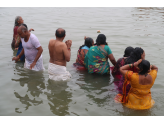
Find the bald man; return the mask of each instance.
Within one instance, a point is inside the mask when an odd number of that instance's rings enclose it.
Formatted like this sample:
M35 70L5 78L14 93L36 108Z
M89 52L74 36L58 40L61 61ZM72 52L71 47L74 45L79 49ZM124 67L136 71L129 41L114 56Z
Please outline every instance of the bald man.
M15 57L11 60L15 60L16 63L22 55L25 54L25 59L24 68L25 68L37 71L44 70L42 55L43 50L41 46L37 37L33 34L29 32L25 25L21 25L18 29L17 31L19 35L21 38L23 48L19 55L16 56L18 57Z
M49 78L56 81L66 81L70 79L71 78L71 74L66 70L66 62L69 62L70 61L71 53L71 49L72 41L70 40L65 41L67 42L63 42L64 39L66 35L65 32L65 30L61 28L60 28L58 29L57 29L55 34L56 38L57 39L51 39L49 42L48 49L49 47L49 53L50 57L49 64L48 68Z

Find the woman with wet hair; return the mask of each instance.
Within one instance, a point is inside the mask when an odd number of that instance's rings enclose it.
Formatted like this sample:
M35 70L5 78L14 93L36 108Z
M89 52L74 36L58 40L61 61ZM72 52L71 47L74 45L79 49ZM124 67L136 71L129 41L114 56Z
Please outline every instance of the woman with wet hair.
M99 34L96 40L96 45L98 46L92 46L89 50L85 57L84 62L85 66L88 70L89 73L93 73L106 74L110 74L110 68L108 60L109 57L109 59L115 67L116 61L113 55L111 50L107 44L106 40L106 36L103 34Z
M136 62L132 64L128 64L123 66L120 68L120 72L124 75L126 82L125 80L124 85L126 85L126 83L130 82L131 86L129 93L126 96L126 86L123 87L123 94L119 94L115 97L115 101L123 103L126 107L138 110L142 110L151 108L154 104L155 102L152 98L150 89L151 89L154 83L157 76L158 68L154 65L150 65L149 61L140 59ZM128 70L133 67L134 67L138 69L139 71L139 73L133 73L135 72Z
M77 56L76 63L73 64L75 67L80 68L82 67L85 68L84 64L84 60L85 56L87 53L90 47L93 46L94 42L92 38L88 37L84 37L85 40L84 45L80 46L78 51Z

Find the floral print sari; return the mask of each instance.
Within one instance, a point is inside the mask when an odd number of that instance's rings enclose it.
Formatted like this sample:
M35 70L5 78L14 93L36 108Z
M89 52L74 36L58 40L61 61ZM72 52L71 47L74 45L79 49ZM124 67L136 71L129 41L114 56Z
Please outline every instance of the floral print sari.
M87 68L89 73L93 73L106 74L110 74L110 68L108 60L108 55L112 53L110 49L106 44L104 48L101 46L92 46L89 50L85 57L84 62L85 67Z

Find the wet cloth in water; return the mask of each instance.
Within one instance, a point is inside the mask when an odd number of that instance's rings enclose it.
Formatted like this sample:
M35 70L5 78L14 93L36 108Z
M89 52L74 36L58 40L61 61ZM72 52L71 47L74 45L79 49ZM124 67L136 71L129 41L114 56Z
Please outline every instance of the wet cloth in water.
M108 55L112 53L111 48L110 50L109 46L105 45L104 49L102 46L94 46L90 47L90 50L89 48L88 52L85 57L84 62L85 67L87 68L89 73L95 73L106 74L110 74L110 68L108 60Z
M155 70L151 70L149 74L149 76L150 74L153 80L152 83L147 85L143 85L139 84L139 77L138 73L134 73L131 71L127 71L125 75L125 80L123 90L123 94L119 94L115 97L115 101L118 102L119 102L123 103L126 107L139 110L148 109L152 107L155 103L156 102L152 99L151 95L151 91L150 90L154 83L157 76L157 71ZM130 82L131 86L130 90L127 96L126 95L126 83L127 83Z
M67 71L65 66L62 66L51 63L49 63L48 70L49 75L49 79L51 79L57 81L67 81L71 79L71 74Z
M39 71L45 70L44 66L43 65L43 60L41 56L36 63L36 64L32 69L32 70ZM30 64L25 58L24 68L30 69L31 62Z

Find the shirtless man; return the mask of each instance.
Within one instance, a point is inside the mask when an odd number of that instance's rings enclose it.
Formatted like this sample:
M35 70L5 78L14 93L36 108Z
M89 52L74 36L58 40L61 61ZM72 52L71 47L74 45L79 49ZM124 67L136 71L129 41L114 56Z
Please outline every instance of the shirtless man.
M49 42L49 45L48 45L50 57L48 71L50 80L51 79L57 81L65 81L70 79L71 78L71 74L67 71L66 70L66 62L69 62L70 61L71 53L71 49L72 41L70 40L68 40L64 43L63 41L66 35L65 34L65 30L61 28L60 28L58 29L57 29L55 34L56 38L55 40L53 39L52 38Z

